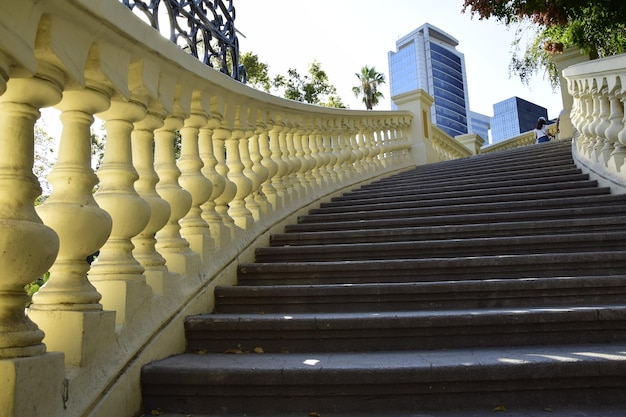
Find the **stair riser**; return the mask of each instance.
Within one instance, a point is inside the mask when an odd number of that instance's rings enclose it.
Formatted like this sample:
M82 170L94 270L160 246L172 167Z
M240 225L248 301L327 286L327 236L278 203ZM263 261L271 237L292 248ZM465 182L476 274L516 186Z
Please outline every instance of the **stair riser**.
M442 227L407 227L400 229L385 229L343 231L329 232L289 233L275 234L271 236L271 246L282 246L364 243L407 241L440 240L448 239L452 236L459 239L501 237L532 235L543 235L584 232L588 231L595 232L622 230L626 227L626 218L622 217L592 218L587 217L579 219L561 220L492 223L488 225L446 225Z
M487 416L495 407L504 406L508 409L519 407L535 407L540 410L560 406L584 406L622 404L623 393L626 386L618 368L605 376L589 375L571 375L548 377L529 377L525 379L507 379L501 374L501 379L469 380L462 378L445 381L433 380L433 375L414 375L411 381L406 381L397 375L371 375L379 381L375 384L361 382L357 376L348 385L334 383L334 375L321 374L304 376L298 382L290 381L285 384L280 384L276 375L268 375L263 378L266 383L258 385L232 385L219 382L214 385L177 385L157 387L144 386L144 406L146 410L160 409L187 414L192 413L227 416L258 415L273 415L306 416L312 413L327 415L331 413L348 413L352 415L379 415L396 412L404 415L419 416L427 411L481 409ZM250 377L242 375L240 380L245 381ZM220 378L219 369L215 378ZM324 382L317 384L323 378Z
M445 310L523 307L619 304L626 300L626 286L622 287L568 289L515 291L456 292L449 291L440 293L413 293L409 292L394 294L366 295L361 294L331 295L312 296L303 291L301 295L288 294L284 296L278 294L263 296L243 291L241 296L220 294L218 289L216 311L220 313L317 313L340 312L371 312Z
M226 328L219 326L219 330L208 326L200 331L187 330L187 352L199 352L224 353L238 350L250 353L261 347L266 353L335 352L422 350L490 347L503 345L512 346L545 345L553 344L606 343L626 340L626 326L624 321L612 322L605 321L601 323L581 323L573 322L517 324L513 323L498 325L480 326L466 325L424 328L382 328L327 330L320 330L309 328L301 330L284 330L279 328L245 332L238 329L236 325Z

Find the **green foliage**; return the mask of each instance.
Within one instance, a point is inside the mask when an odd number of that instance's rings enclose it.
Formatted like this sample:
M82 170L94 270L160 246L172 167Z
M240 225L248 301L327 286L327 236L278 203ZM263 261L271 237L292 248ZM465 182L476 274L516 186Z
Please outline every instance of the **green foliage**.
M24 287L24 289L29 297L30 297L34 294L48 281L50 274L50 272L46 272L45 274L40 277L36 280L28 284Z
M469 9L471 16L478 15L480 19L493 18L509 26L514 24L518 26L515 39L512 45L512 58L510 66L510 73L518 75L523 82L527 83L532 75L544 69L553 86L558 86L558 74L551 58L555 54L561 53L566 47L577 47L593 59L626 52L626 2L622 0L513 0L509 1L493 0L465 0L462 9L463 13ZM527 44L523 52L521 50L521 41L528 30L532 31L532 41Z
M258 55L249 52L243 53L240 58L240 62L245 66L247 77L247 84L252 87L268 92L270 91L272 84L269 75L269 68L267 64L259 61Z
M274 78L272 83L275 88L283 90L283 94L285 98L301 102L319 105L326 105L330 107L334 107L338 105L345 107L337 95L336 89L329 81L327 74L321 67L319 62L315 61L309 65L308 73L303 76L299 74L297 70L292 68L288 70L287 76L279 75Z
M378 89L380 85L385 83L385 75L376 71L375 67L363 66L360 73L354 73L359 80L359 85L352 88L352 90L356 97L363 96L362 100L365 105L367 110L372 110L374 106L379 103L379 99L383 97L383 95Z

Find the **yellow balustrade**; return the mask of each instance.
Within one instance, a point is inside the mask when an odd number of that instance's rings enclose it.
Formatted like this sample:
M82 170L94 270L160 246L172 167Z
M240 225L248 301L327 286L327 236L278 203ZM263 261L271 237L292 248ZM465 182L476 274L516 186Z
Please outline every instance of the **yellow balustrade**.
M186 315L213 311L215 285L235 285L237 262L252 259L257 246L319 202L379 178L429 162L470 155L471 149L432 126L429 117L432 98L419 89L393 98L400 111L359 111L327 108L281 99L248 87L198 62L143 22L117 0L23 0L0 4L0 246L0 405L0 417L121 417L137 415L141 405L139 373L145 363L184 351L183 322ZM623 91L612 81L596 86L583 75L569 84L577 97L571 117L588 137L578 148L621 170L625 141ZM35 156L34 125L43 107L57 106L62 127L57 161L49 177L53 192L36 211L33 203L42 191L32 171ZM106 139L103 163L95 174L92 168L90 130L96 116L105 121ZM50 270L49 282L30 301L22 288ZM98 258L90 265L85 259L96 252Z
M598 60L585 62L570 66L563 71L564 78L567 82L569 92L573 97L572 109L569 116L575 129L573 144L573 150L578 165L601 183L612 188L613 192L622 193L626 190L626 169L624 165L626 154L626 114L623 109L626 102L626 54L624 54Z

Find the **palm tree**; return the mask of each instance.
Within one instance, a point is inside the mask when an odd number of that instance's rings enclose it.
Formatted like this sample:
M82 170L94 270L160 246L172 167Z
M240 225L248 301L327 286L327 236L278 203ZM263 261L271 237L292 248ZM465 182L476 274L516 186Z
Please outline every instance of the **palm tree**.
M363 103L365 103L367 110L372 110L373 106L377 105L380 99L383 95L378 89L379 85L385 83L385 75L376 71L375 67L364 66L361 70L361 73L355 73L361 84L352 88L352 90L357 98L363 95Z

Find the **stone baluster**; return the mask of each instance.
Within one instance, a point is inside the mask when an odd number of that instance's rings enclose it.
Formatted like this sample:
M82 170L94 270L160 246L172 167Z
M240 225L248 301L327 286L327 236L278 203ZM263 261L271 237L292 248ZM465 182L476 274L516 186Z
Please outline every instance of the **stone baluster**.
M143 119L146 114L146 108L142 103L117 97L112 100L110 108L99 115L104 121L107 134L103 162L98 171L100 187L94 196L99 205L110 214L112 221L111 235L101 250L89 273L89 278L103 296L102 303L105 309L116 311L116 324L127 323L143 300L152 293L146 283L143 266L132 256L133 246L131 239L140 233L146 226L150 218L150 205L137 194L133 183L139 178L132 161L131 136L134 123Z
M287 206L297 199L298 195L298 185L294 175L296 165L293 144L293 133L294 129L292 119L286 116L285 120L285 124L279 135L279 142L282 153L281 159L285 165L286 169L285 173L282 178L282 182L284 186L285 196L285 201Z
M270 123L268 123L263 130L262 128L258 136L260 153L262 157L261 162L262 166L267 170L267 175L265 180L261 184L261 191L265 197L272 211L276 211L280 203L280 198L273 184L273 180L279 169L278 165L272 157L273 155L272 151L270 148L270 132L272 128Z
M307 193L313 193L317 192L317 186L316 179L313 174L317 162L313 156L311 147L312 139L311 135L312 125L311 127L312 120L308 119L306 122L301 134L300 145L302 152L301 161L302 159L302 166L301 170L304 178L304 184L306 185Z
M594 151L597 145L598 139L595 132L595 127L598 122L597 116L599 115L600 109L598 97L598 91L594 83L594 84L590 91L590 95L587 101L586 121L583 130L584 134L587 139L587 147L585 155L590 159L594 157Z
M606 130L610 124L609 118L610 114L610 104L608 96L608 87L604 85L598 90L598 97L597 101L599 109L597 116L598 120L595 124L595 131L594 133L597 138L596 144L594 148L594 159L606 166L609 156L613 149L613 143L611 143L605 135Z
M240 141L242 141L245 135L245 129L244 124L246 123L247 109L241 106L237 106L237 110L234 115L234 125L232 130L225 143L226 147L226 163L228 167L228 178L234 185L235 191L229 203L229 213L238 227L244 231L248 230L252 225L254 220L251 213L246 206L245 199L251 194L252 188L252 181L243 174L244 166L240 151Z
M347 179L346 155L340 120L333 120L332 145L332 152L333 162L331 167L336 176L338 182L342 182Z
M133 154L133 163L139 178L134 184L136 192L150 205L150 220L144 229L136 236L132 240L134 247L133 255L144 268L144 274L148 283L155 293L162 295L169 291L168 285L172 280L169 276L169 272L166 266L166 260L156 249L156 233L166 225L171 215L170 205L156 192L156 187L159 182L159 178L155 170L155 131L163 126L165 115L158 111L150 111L142 121L137 122L131 136L133 144L132 150Z
M269 133L270 140L271 158L277 168L276 172L270 177L272 186L276 191L276 203L275 210L282 210L285 206L288 198L286 188L283 177L287 173L288 167L283 158L283 153L280 138L281 134L284 135L283 131L284 127L283 120L281 116L276 115Z
M226 141L232 137L232 125L225 119L221 121L220 127L215 129L213 135L213 150L217 162L216 169L217 173L224 179L224 188L222 192L215 200L217 213L220 215L222 223L226 228L228 232L225 243L229 244L236 235L238 231L236 223L229 213L229 205L237 193L236 185L231 180L228 174L230 168L226 161L228 151L226 147Z
M624 128L624 110L622 100L621 87L613 87L609 93L609 125L605 130L604 135L609 143L611 150L606 157L606 162L608 169L615 173L618 173L626 155L626 149L619 140L619 134Z
M199 264L200 256L191 250L189 242L181 236L181 229L179 221L185 216L191 207L192 198L189 192L181 188L178 181L181 174L176 162L175 153L175 145L176 133L183 125L182 117L175 115L165 118L163 126L155 130L155 170L159 178L156 188L157 193L170 205L170 215L165 225L154 235L157 241L156 246L157 251L166 259L166 265L169 271L184 275L191 273Z
M308 180L306 177L306 173L309 169L308 162L305 157L303 145L303 138L305 135L305 127L301 118L298 118L292 131L292 144L293 148L291 153L295 171L293 175L297 191L300 196L304 196L311 192Z
M257 113L256 108L249 108L246 115L248 121L245 123L246 129L243 136L239 141L239 152L243 168L242 174L250 181L251 188L249 194L244 198L245 206L252 215L254 222L259 222L262 210L261 206L257 200L261 181L254 169L253 155L256 153L257 162L260 164L261 157L258 146L258 137L256 133L256 119ZM262 171L266 169L261 166Z
M251 164L251 168L254 173L253 192L253 197L259 209L259 217L254 220L259 220L262 215L268 214L269 208L269 202L262 188L263 185L268 183L269 175L269 170L264 163L264 158L262 150L263 146L265 146L267 157L272 153L267 154L268 149L267 128L267 124L263 112L257 112L254 134L250 136L249 143L249 149ZM266 144L262 145L263 140Z
M60 242L60 248L55 264L51 267L49 280L34 296L30 311L49 310L82 311L102 311L102 306L99 302L101 296L87 278L87 272L90 267L87 257L97 252L106 241L111 231L112 221L108 213L100 208L95 201L92 193L98 179L91 167L91 143L90 128L94 120L93 114L107 109L110 103L108 95L96 89L87 88L80 90L69 90L64 92L62 102L57 106L61 111L61 119L63 126L59 150L58 159L48 178L53 190L49 198L37 210L43 221L57 232Z
M202 260L206 262L215 246L208 223L203 219L201 206L208 201L212 193L212 185L202 174L203 163L199 154L199 130L207 125L208 117L205 111L199 107L200 98L195 95L191 115L184 120L183 126L180 131L182 139L181 145L181 156L178 161L178 166L181 172L179 182L182 187L189 192L192 198L192 203L188 212L180 221L182 235L189 243L192 250L200 255Z
M323 170L324 175L327 184L331 186L337 183L338 179L337 173L335 170L335 165L337 162L337 156L334 151L334 148L336 139L334 136L332 120L327 119L322 134L322 140L324 152L324 160L325 162Z
M3 255L0 260L0 359L14 358L41 355L47 351L42 341L44 334L25 314L25 306L30 301L24 290L24 286L40 277L52 264L59 250L59 238L53 230L43 224L34 207L34 201L41 193L41 187L32 170L34 161L34 125L40 115L39 108L56 104L61 98L61 86L64 81L64 75L50 67L50 72L42 73L30 78L12 78L6 84L6 90L0 99L0 249ZM9 381L16 376L9 374L1 376Z
M322 189L325 183L320 171L324 162L322 154L323 149L320 149L321 140L320 119L316 117L312 122L311 130L309 134L309 144L312 161L311 177L312 175L312 185L317 193Z
M622 128L618 133L617 137L618 139L614 153L611 157L612 164L616 170L623 174L624 170L624 164L626 157L626 92L623 87L622 87L618 93L616 91L616 96L620 98L621 104L617 105L616 114L621 112L622 116L621 124Z
M216 200L224 191L226 186L225 177L218 173L216 169L218 162L214 153L214 148L213 137L215 129L221 125L221 116L218 117L216 113L212 111L211 116L206 125L200 129L199 144L199 152L204 165L201 171L204 176L212 185L212 192L208 200L201 206L202 210L202 218L206 221L209 226L213 240L217 248L221 248L230 241L231 233L230 229L225 225L220 214L216 210Z

